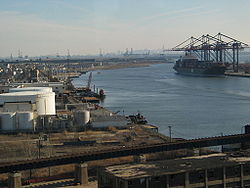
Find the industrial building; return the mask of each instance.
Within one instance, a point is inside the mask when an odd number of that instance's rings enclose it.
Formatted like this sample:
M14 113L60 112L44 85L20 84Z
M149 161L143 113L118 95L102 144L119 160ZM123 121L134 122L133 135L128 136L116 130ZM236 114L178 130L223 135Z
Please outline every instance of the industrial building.
M108 116L106 115L105 117L104 115L102 116L96 117L95 115L92 119L92 120L91 124L94 129L104 129L110 127L122 128L127 127L128 123L128 120L123 116L115 114L111 114Z
M40 117L52 116L56 114L55 103L55 94L52 90L52 88L46 87L28 87L24 88L12 88L9 93L0 94L0 129L2 132L15 131L34 131L36 128L37 118Z
M50 87L18 87L16 88L10 88L9 91L10 93L17 92L31 91L35 91L48 92L52 92L52 88Z
M234 188L239 187L246 187L250 186L250 157L248 156L234 157L223 154L214 154L210 155L200 156L195 157L149 162L144 163L128 164L105 167L100 169L98 175L98 188L196 188L207 187L211 188L230 187Z
M24 88L38 87L43 88L52 88L52 91L56 93L57 95L60 94L64 93L64 92L67 88L67 86L65 82L43 82L25 83L18 83L14 82L12 83L8 83L8 85L0 85L0 92L3 93L9 92L10 89L13 88L15 89L16 87L19 88L21 87Z

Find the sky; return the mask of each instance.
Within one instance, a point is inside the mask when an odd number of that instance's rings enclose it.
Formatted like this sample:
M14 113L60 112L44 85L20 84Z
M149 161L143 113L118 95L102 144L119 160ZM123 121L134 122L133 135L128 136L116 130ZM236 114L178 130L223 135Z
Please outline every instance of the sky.
M19 48L24 55L34 56L59 54L60 55L66 55L69 48L71 55L77 55L98 54L101 48L104 53L123 51L127 48L136 50L151 49L171 48L192 36L198 37L204 34L209 34L214 35L220 32L250 44L250 0L155 0L0 0L0 57L7 57L11 54L17 57Z

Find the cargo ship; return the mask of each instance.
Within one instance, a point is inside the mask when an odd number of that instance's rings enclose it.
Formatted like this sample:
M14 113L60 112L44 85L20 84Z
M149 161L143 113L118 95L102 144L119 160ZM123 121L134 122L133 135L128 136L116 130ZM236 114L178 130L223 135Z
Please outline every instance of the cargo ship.
M208 61L199 61L197 57L191 54L184 54L186 55L177 60L173 68L176 72L183 75L196 76L220 76L224 75L225 72L227 67L224 63L220 62Z

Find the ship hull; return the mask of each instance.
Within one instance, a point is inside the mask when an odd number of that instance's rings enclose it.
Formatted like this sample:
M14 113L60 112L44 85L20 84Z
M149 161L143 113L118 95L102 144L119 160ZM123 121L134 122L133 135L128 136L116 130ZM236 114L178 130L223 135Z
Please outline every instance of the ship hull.
M225 72L226 68L224 67L213 67L204 69L200 68L186 68L178 67L174 67L174 69L178 74L190 76L223 76Z
M223 76L226 70L226 68L225 64L221 62L207 61L199 61L198 58L191 54L185 54L185 56L180 58L181 59L177 60L173 68L178 73L183 75L194 76Z

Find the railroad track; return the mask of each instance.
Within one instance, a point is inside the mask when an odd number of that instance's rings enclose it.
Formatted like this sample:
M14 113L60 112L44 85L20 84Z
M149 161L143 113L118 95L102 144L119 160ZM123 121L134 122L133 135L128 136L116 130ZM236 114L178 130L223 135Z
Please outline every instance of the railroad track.
M78 163L96 160L100 160L104 159L121 157L126 156L137 155L151 153L166 151L171 151L181 149L199 148L206 147L222 145L238 143L250 142L250 134L239 134L235 135L229 135L225 136L211 137L195 139L181 141L168 143L144 145L136 146L130 146L126 147L124 146L118 147L114 147L111 149L90 151L76 154L60 156L47 158L35 159L33 160L19 161L7 163L0 163L0 173L14 172L17 171L32 169L60 165Z

